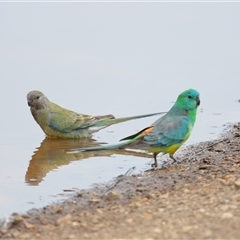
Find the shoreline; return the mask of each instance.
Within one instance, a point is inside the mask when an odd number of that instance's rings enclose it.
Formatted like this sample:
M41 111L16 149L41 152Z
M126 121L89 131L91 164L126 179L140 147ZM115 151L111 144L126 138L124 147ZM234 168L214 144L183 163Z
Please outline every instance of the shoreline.
M217 140L204 142L186 147L180 158L181 162L156 169L147 171L143 173L120 178L119 182L103 196L103 194L110 186L99 184L94 189L83 190L66 200L51 204L39 209L32 209L21 215L17 214L13 215L7 224L0 221L0 238L5 239L124 239L133 239L142 238L147 239L172 238L240 238L240 233L238 229L240 225L240 123L236 123ZM202 151L201 150L217 142L219 143Z

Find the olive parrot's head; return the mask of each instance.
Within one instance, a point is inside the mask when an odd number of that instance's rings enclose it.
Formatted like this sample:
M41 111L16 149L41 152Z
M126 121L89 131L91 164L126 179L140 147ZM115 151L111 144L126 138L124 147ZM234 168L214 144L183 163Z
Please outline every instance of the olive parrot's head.
M46 107L49 101L45 95L42 92L35 90L30 92L27 95L27 100L28 106L30 106L32 108L37 110L38 109L42 109Z

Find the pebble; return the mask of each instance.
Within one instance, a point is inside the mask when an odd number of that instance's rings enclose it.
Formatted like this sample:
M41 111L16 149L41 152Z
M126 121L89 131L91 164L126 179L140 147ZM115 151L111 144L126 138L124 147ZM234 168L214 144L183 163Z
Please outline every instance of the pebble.
M238 195L234 195L233 197L235 200L240 202L240 194L236 194Z
M188 232L193 229L193 226L183 226L182 230L184 233Z
M64 224L65 224L71 221L72 217L70 214L67 214L66 216L58 218L56 222L57 225Z
M221 217L223 219L229 219L233 218L233 214L230 212L226 212L222 214Z
M131 224L133 223L133 219L129 218L125 220L126 223Z
M209 230L206 230L204 233L205 238L206 237L210 237L212 234L213 233Z
M144 220L145 220L149 221L153 219L153 216L149 214L145 214L147 215L144 215Z
M33 229L36 227L34 225L29 223L25 220L23 221L26 228L29 229Z
M19 231L14 229L12 233L12 235L15 239L16 238L19 236L20 232Z
M62 213L63 209L61 206L56 206L55 212L58 213Z
M155 233L162 233L162 230L159 228L154 228L153 231Z
M106 200L109 201L119 200L121 197L121 195L113 191L114 192L109 192L105 197Z
M98 199L92 199L88 201L91 203L99 203L101 201Z
M73 223L72 221L72 226L75 227L76 227L80 225L78 222L74 221Z
M220 209L223 211L227 211L229 208L229 206L227 205L224 205L220 206Z
M234 182L235 186L237 186L239 189L240 187L240 179L238 179Z

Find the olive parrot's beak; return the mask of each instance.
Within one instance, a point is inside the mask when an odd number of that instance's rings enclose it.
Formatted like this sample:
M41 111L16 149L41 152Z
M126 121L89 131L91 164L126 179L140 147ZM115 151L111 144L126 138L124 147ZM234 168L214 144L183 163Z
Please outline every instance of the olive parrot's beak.
M200 100L198 96L196 100L197 106L201 105L200 104Z
M32 100L28 100L27 102L29 107L30 105L31 107L32 101Z

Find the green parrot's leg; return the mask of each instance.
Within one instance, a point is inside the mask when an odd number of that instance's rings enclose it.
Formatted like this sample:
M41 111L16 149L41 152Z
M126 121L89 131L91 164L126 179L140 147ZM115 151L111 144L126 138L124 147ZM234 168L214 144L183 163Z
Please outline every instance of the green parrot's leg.
M153 153L154 161L154 163L150 166L157 168L158 164L157 161L157 157L158 153Z

